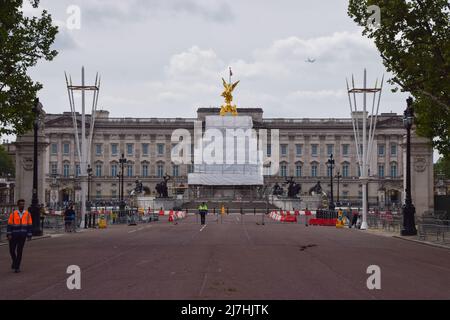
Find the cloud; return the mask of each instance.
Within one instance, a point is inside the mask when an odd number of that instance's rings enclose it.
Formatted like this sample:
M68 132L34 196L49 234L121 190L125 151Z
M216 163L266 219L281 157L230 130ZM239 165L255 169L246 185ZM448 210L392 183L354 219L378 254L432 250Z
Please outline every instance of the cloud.
M219 55L214 49L194 46L171 56L166 66L163 79L145 83L145 91L149 93L148 104L169 108L182 112L183 108L178 108L177 104L183 104L184 109L202 106L218 106L224 101L221 97L221 77L228 78L228 66L232 66L236 79L240 79L241 83L235 93L235 102L241 107L263 107L267 114L273 116L288 116L300 107L305 117L317 116L318 110L331 112L337 103L343 106L343 114L347 113L345 84L346 70L359 61L363 62L370 55L374 56L372 45L363 38L352 33L342 32L316 38L305 39L293 37L277 40L267 47L255 50L249 59L233 59L227 60ZM313 65L304 61L309 57L317 58L317 62Z
M58 25L58 32L55 39L54 47L57 51L68 50L74 50L81 47L82 46L80 42L76 40L75 35L74 33L78 31L72 30L68 30L62 23Z
M217 72L224 66L223 62L212 49L201 50L198 46L194 46L186 51L172 56L168 67L166 67L166 72L170 78L187 78L210 79L217 75Z
M201 0L130 0L118 2L112 2L108 0L91 0L85 2L82 6L83 13L87 20L92 23L105 22L116 22L123 23L123 21L132 21L137 22L152 17L160 15L185 15L196 16L209 21L222 23L229 22L234 20L234 14L230 5L226 2L221 2Z

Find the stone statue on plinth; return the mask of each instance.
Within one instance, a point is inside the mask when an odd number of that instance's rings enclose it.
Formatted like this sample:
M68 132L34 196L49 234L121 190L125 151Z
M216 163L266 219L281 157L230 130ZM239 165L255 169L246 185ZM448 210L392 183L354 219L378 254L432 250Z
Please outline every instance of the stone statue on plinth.
M286 180L286 184L288 184L288 198L296 198L299 193L300 193L301 189L301 185L295 182L292 176L289 180Z
M161 198L168 198L168 190L167 183L170 179L170 176L166 175L163 177L163 181L157 184L155 188L158 194L158 197Z

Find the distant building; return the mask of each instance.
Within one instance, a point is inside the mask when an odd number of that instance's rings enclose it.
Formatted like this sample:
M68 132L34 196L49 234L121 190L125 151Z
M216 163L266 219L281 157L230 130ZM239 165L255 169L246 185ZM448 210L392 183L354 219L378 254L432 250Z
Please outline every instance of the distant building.
M193 132L195 119L204 121L205 115L218 115L219 108L199 108L196 118L111 118L106 110L97 113L91 153L92 180L90 186L91 199L119 199L119 181L117 177L120 170L119 159L123 152L128 161L124 169L126 194L133 190L135 180L139 179L154 192L156 185L166 173L171 176L170 186L187 185L187 174L193 170L192 164L175 165L171 160L171 137L173 130L183 128ZM330 178L326 163L332 152L336 163L334 173L340 172L339 201L357 204L361 201L362 186L359 180L359 169L351 119L263 118L263 108L239 109L239 114L252 116L255 129L280 129L280 171L275 175L264 176L264 183L271 187L277 182L284 183L287 177L294 177L295 181L301 184L303 194L320 181L325 192L330 192ZM46 114L44 128L40 133L39 198L42 203L60 203L64 201L80 201L79 162L77 156L72 118L69 112L59 114ZM393 113L384 113L379 116L370 165L369 204L383 208L401 206L403 197L404 166L405 160L405 132L401 116ZM433 209L433 150L428 140L412 135L412 197L418 213ZM17 138L16 146L16 167L17 187L16 197L31 199L32 155L32 135L28 134ZM337 200L337 182L335 178L334 183L334 199ZM269 145L264 152L270 154L273 147ZM89 131L90 116L87 116L87 131Z

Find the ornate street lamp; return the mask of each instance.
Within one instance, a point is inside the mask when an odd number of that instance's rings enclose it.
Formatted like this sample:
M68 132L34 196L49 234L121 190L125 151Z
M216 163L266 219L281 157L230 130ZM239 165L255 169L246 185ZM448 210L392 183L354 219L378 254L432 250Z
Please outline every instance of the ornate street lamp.
M90 211L91 204L90 199L90 190L92 175L92 171L93 171L90 165L89 164L87 169L88 177L88 210Z
M121 156L121 157L119 160L119 161L121 168L121 174L120 193L120 209L121 213L125 208L124 197L124 167L127 162L127 159L125 158L123 152Z
M407 100L407 107L404 113L403 122L405 128L407 132L406 151L406 172L405 203L402 208L403 214L403 226L401 232L401 236L412 236L417 235L417 232L415 224L415 208L413 204L412 205L411 188L411 130L414 120L413 100L410 96Z
M333 157L333 154L330 154L330 157L326 163L329 170L331 186L331 200L329 204L329 208L330 210L334 210L335 208L333 196L333 170L335 165L335 161Z
M40 219L40 210L38 196L38 136L39 124L41 113L42 108L43 110L42 104L40 103L38 98L36 98L32 110L35 116L34 123L34 145L33 174L33 188L32 190L31 213L33 225L33 236L42 236L42 233Z
M342 174L341 176L340 171L338 171L336 176L337 182L337 202L338 204L340 200L339 199L339 193L340 191L339 192L340 187L339 189L340 183L340 179L342 178Z

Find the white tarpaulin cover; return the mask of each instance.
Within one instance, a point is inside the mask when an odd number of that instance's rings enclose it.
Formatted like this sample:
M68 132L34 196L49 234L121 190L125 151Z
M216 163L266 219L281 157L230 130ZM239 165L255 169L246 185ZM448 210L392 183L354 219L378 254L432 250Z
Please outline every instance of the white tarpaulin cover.
M210 186L217 185L263 185L263 179L262 164L256 163L258 162L256 154L257 148L257 137L251 138L248 136L247 142L239 144L236 140L236 144L227 153L227 145L226 140L227 130L239 129L245 131L253 128L253 124L251 116L207 116L205 120L205 130L216 129L223 133L223 138L223 154L221 163L210 164L211 162L206 163L204 158L202 164L196 163L194 166L194 173L188 174L188 185L206 185ZM208 157L206 146L202 146L205 148L204 157ZM231 152L231 163L229 160ZM244 163L240 162L244 158Z
M188 185L197 185L220 186L243 185L263 185L263 175L241 174L209 174L195 173L191 173L188 177Z

